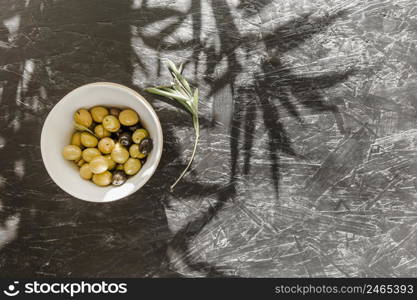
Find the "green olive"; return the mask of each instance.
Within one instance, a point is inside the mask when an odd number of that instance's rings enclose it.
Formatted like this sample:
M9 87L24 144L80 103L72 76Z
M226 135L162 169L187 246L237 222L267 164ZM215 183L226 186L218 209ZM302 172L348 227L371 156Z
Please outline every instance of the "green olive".
M88 132L82 132L81 135L81 142L84 146L89 148L96 147L98 143L98 139L95 136Z
M149 137L148 131L146 129L142 128L135 130L135 131L132 136L132 139L134 143L139 144L142 140L143 139Z
M121 145L118 142L113 149L111 153L111 156L113 160L117 163L122 164L126 162L129 157L129 153L126 149L126 148Z
M146 154L141 153L139 150L139 145L137 144L132 144L129 149L129 153L132 158L137 158L142 159L146 157Z
M86 162L90 162L94 157L99 156L101 155L100 151L96 148L85 148L82 153L82 157Z
M139 117L137 113L134 110L128 109L121 111L119 115L119 120L122 125L127 126L132 126L138 123L139 121Z
M88 128L89 127L91 126L93 121L92 118L91 114L85 109L79 109L74 115L74 121L79 124Z
M110 154L112 151L115 145L115 143L112 138L107 137L102 139L101 139L99 143L98 144L98 149L104 154Z
M108 163L106 158L102 156L97 156L93 158L89 164L90 170L95 174L99 174L104 172L108 170Z
M106 116L109 115L109 112L107 108L101 106L97 106L90 109L90 112L94 121L98 123L101 123Z
M118 164L116 168L116 170L124 170L124 165L122 164Z
M90 168L88 163L87 163L82 166L81 167L79 171L81 177L84 179L88 180L92 178L93 174Z
M81 148L75 145L68 145L64 147L62 152L63 156L66 160L78 160L81 156Z
M108 171L106 171L100 174L94 174L92 178L93 181L96 185L101 186L105 186L109 185L112 181L112 174Z
M107 130L111 132L117 132L120 128L120 123L116 116L111 115L107 115L103 120L103 127Z
M94 132L99 138L110 137L111 135L111 133L103 127L104 126L100 124L96 126L95 125Z
M142 165L139 159L133 158L129 158L124 164L124 170L127 175L134 175L140 170Z
M111 157L111 155L107 155L103 157L107 158L106 159L108 164L108 170L111 170L115 168L116 166L116 164Z
M81 138L81 134L80 132L76 132L72 135L71 140L71 145L73 145L77 146L81 148L82 147Z

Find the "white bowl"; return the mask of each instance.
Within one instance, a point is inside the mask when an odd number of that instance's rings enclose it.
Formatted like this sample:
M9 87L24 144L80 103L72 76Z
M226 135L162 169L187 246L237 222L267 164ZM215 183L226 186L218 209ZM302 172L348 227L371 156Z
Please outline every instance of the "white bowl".
M135 192L147 182L154 173L160 160L163 146L163 137L160 122L151 105L139 94L133 90L118 84L102 82L84 85L72 91L56 104L47 117L43 126L41 137L41 148L42 158L48 173L57 185L66 192L79 199L94 202L106 202L118 200ZM124 108L130 107L139 114L142 125L148 130L154 146L141 170L135 175L127 180L125 184L118 186L98 187L90 181L85 180L80 177L77 166L73 162L67 161L62 157L62 150L65 145L69 144L70 138L74 130L73 123L73 113L80 108L90 108L97 105Z

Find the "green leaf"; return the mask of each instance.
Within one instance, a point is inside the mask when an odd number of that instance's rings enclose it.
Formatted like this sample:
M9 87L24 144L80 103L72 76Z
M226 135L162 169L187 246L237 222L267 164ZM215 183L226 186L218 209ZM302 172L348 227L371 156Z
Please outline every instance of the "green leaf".
M153 88L148 88L144 91L151 93L166 97L171 98L178 100L185 101L185 102L188 101L188 98L182 96L177 93L164 91L164 90Z
M181 78L181 82L190 95L192 94L192 92L190 86L186 80L182 77Z
M155 88L148 88L144 90L147 92L168 98L172 100L176 100L181 104L191 113L192 113L192 110L188 102L187 98L184 98L178 95L174 89L173 92L162 90Z
M86 127L82 125L75 122L72 124L74 124L74 128L79 131L86 132L88 132L93 135L97 137L93 131Z
M194 92L193 99L193 105L196 111L198 112L198 107L199 91L197 87Z

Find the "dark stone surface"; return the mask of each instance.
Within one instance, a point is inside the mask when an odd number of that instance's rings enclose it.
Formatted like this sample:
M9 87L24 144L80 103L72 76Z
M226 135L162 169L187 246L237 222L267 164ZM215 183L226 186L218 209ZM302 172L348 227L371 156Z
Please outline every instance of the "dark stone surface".
M0 277L43 276L133 277L190 276L296 277L301 276L417 276L417 164L416 160L417 134L416 118L417 100L417 7L414 0L368 1L329 0L294 1L278 0L249 1L245 0L170 1L86 0L27 1L0 0ZM185 166L193 145L192 125L188 114L169 101L145 95L153 104L161 120L166 141L162 160L156 173L143 189L126 199L105 205L88 203L70 197L54 184L43 167L39 146L41 129L48 112L66 93L83 84L99 81L118 82L140 91L147 86L166 82L170 78L161 61L166 57L177 63L186 62L185 75L201 89L200 112L202 137L192 170L171 194L169 187Z

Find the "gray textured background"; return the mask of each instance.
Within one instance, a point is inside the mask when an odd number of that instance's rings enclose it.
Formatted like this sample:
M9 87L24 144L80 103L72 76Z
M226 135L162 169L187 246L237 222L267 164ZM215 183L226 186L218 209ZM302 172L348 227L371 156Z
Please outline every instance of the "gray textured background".
M347 276L417 276L417 123L417 3L413 0L296 0L228 0L177 1L115 0L0 0L0 276L156 276L235 276L250 277ZM186 63L185 74L201 91L202 138L192 170L172 194L168 189L187 162L193 145L192 124L187 113L165 100L147 95L161 120L166 140L161 166L146 186L131 197L115 203L98 205L71 198L54 184L43 167L39 146L40 133L45 116L65 94L82 84L98 81L113 81L141 90L147 86L165 82L170 78L160 60L165 57Z

